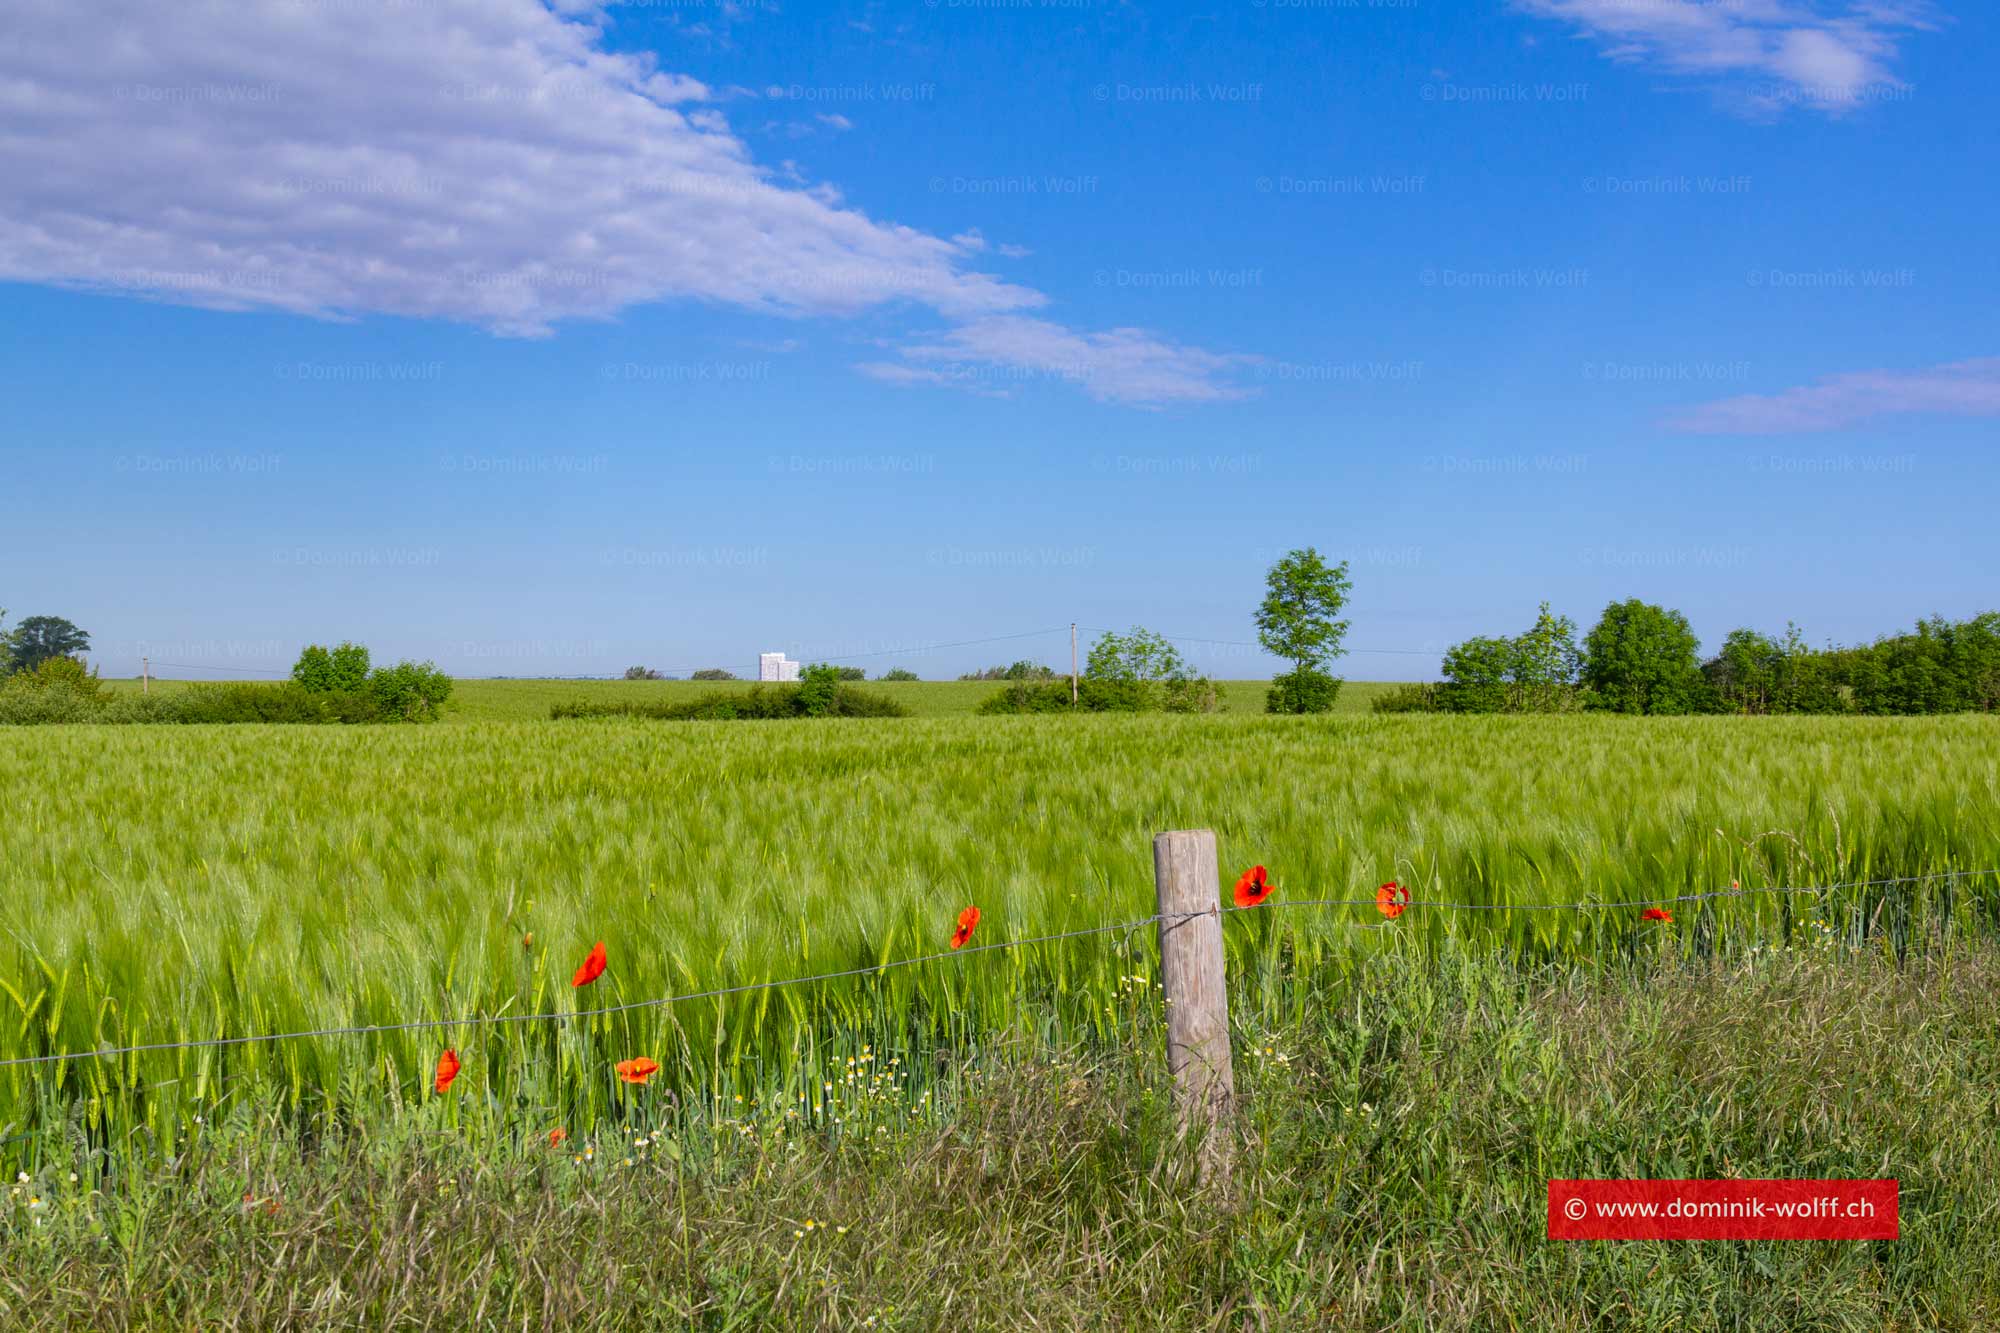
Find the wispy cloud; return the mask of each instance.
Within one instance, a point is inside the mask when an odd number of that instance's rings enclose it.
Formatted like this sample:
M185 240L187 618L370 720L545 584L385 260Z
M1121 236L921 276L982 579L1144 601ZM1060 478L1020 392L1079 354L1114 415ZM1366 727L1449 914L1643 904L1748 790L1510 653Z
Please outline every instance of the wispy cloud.
M1830 6L1818 0L1514 0L1523 11L1569 23L1602 46L1606 56L1619 61L1647 64L1709 84L1728 103L1752 113L1769 114L1800 105L1835 113L1903 92L1890 67L1903 34L1937 26L1936 11L1926 0L1858 0Z
M1843 374L1771 395L1738 395L1698 406L1668 422L1671 427L1690 432L1716 434L1782 434L1834 430L1879 417L1924 414L1968 416L2000 416L2000 356L1965 360L1917 370L1879 370Z
M862 372L890 382L953 385L991 394L1004 394L1017 384L1051 380L1075 383L1101 401L1132 405L1217 402L1246 397L1255 392L1230 381L1230 376L1256 364L1260 358L1237 354L1218 354L1172 342L1138 328L1120 328L1098 333L1079 333L1046 320L1022 316L993 316L967 323L933 340L899 348L902 361L863 363Z
M964 324L1046 308L1046 295L975 267L981 247L872 218L791 165L761 166L720 109L732 99L642 56L605 49L601 6L583 0L438 0L391 6L268 0L159 6L149 0L12 0L0 65L0 279L58 284L220 309L277 309L336 319L375 313L461 321L510 336L546 336L563 320L611 317L637 303L705 302L788 316L840 316L878 308L916 307ZM1164 364L1154 382L1161 401L1219 397L1199 357L1183 358L1179 383ZM848 129L835 114L817 123Z

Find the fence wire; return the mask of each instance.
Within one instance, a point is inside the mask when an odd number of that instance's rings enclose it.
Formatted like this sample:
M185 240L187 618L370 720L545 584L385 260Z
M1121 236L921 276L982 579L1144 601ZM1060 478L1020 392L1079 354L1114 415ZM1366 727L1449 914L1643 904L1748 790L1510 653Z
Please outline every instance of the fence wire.
M484 1014L383 1024L339 1026L274 1033L95 1048L87 1051L0 1059L2 1069L152 1053L214 1049L273 1042L569 1020L583 1020L694 1001L884 973L896 969L1110 933L1130 933L1150 925L1179 922L1204 916L1262 911L1277 908L1379 908L1378 899L1288 899L1273 897L1252 906L1224 904L1205 912L1149 915L1135 920L942 951L824 973L746 983L580 1010L514 1014ZM1543 911L1638 910L1737 897L1813 894L2000 875L2000 869L1943 872L1813 886L1741 887L1652 899L1505 904L1413 899L1398 905L1406 912L1420 909L1462 911Z

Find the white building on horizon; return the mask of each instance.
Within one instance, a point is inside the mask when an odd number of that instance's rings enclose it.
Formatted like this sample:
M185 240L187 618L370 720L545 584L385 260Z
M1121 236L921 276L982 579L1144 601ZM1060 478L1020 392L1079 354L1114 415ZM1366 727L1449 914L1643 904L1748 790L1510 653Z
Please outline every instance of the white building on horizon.
M789 659L781 652L767 652L759 654L759 682L795 682L799 680L800 663Z

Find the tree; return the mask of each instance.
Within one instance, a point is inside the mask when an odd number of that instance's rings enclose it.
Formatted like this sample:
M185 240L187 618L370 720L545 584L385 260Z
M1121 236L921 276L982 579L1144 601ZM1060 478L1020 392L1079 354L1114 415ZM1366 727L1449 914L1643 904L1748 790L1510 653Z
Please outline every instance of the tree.
M914 672L906 668L891 668L877 677L880 682L907 682L916 681L921 678Z
M1597 707L1625 713L1687 713L1701 706L1703 681L1698 666L1698 642L1684 614L1636 599L1610 604L1584 642L1583 683L1595 692Z
M1482 713L1504 711L1508 703L1508 680L1517 660L1514 640L1495 636L1477 636L1452 647L1444 656L1442 667L1447 682L1439 692L1439 700L1445 711Z
M1574 706L1576 680L1581 668L1581 653L1576 643L1576 626L1571 619L1552 615L1549 602L1540 603L1536 624L1513 641L1513 657L1506 674L1515 687L1512 706L1522 711L1558 712Z
M302 652L291 672L293 680L310 692L360 693L367 684L370 672L370 654L366 646L344 641L332 650L320 645L309 645Z
M1146 711L1157 708L1169 711L1213 711L1220 699L1210 681L1191 672L1180 654L1165 637L1139 626L1123 635L1108 630L1091 646L1082 675L1092 683L1103 708L1112 711Z
M8 638L8 671L13 672L33 671L50 658L74 656L90 648L89 635L67 619L51 616L34 616L23 619Z
M656 681L664 679L663 672L640 665L627 668L622 678L629 681Z
M722 668L703 668L692 673L691 679L697 681L732 681L737 679L734 673Z
M1772 711L1780 673L1785 656L1783 650L1767 636L1748 628L1739 628L1729 632L1716 656L1703 664L1702 672L1725 706L1732 711L1757 714Z
M1275 678L1265 706L1272 712L1324 712L1332 709L1341 681L1324 670L1327 664L1345 652L1342 645L1349 622L1337 618L1352 588L1346 561L1330 566L1314 547L1291 550L1267 570L1267 592L1255 615L1259 642L1270 654L1293 662L1293 670Z

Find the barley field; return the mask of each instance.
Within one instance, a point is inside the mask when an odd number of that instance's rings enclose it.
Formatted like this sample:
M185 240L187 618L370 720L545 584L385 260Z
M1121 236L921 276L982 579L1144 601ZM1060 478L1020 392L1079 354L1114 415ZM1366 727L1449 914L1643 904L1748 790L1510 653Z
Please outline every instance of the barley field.
M0 855L11 883L0 913L0 1058L469 1016L559 1013L879 964L941 951L963 906L979 906L981 945L1142 919L1153 909L1148 838L1164 828L1214 827L1227 873L1262 862L1287 900L1368 899L1390 878L1424 899L1513 906L1674 896L1730 886L1834 884L2000 866L2000 725L1989 719L1262 718L950 718L811 723L485 722L424 728L39 728L14 733L0 754ZM146 1133L171 1146L199 1116L243 1099L336 1118L424 1100L436 1051L452 1045L467 1064L450 1112L497 1138L622 1115L631 1097L609 1071L629 1056L661 1061L657 1095L786 1098L814 1108L858 1040L904 1049L959 1048L1022 1027L1053 1039L1111 1039L1127 1017L1114 998L1155 965L1149 929L981 953L887 972L587 1018L141 1054L0 1069L0 1125L30 1130L82 1114L95 1134ZM1534 962L1741 951L1823 937L1902 952L1954 927L1991 925L2000 898L1992 877L1689 904L1669 926L1628 911L1416 911L1390 924L1369 906L1236 914L1227 928L1239 1014L1281 1024L1309 1003L1307 979L1383 953L1421 955L1461 946ZM608 974L585 991L570 975L598 939L608 943Z

